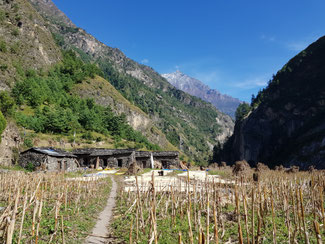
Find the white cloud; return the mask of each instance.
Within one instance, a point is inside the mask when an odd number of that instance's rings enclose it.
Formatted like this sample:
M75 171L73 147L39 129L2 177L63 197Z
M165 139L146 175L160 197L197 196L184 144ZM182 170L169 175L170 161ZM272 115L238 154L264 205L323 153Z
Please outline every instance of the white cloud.
M301 51L307 47L310 43L311 42L304 41L302 42L292 42L288 44L287 43L287 48L292 51Z
M266 86L268 81L269 80L271 76L269 75L262 75L264 76L260 76L253 78L247 79L242 82L239 82L232 84L233 87L238 88L245 90L256 88L261 88Z
M277 39L273 36L270 36L263 34L260 36L260 39L265 40L271 42L275 42L276 40Z
M287 49L289 49L291 51L299 52L303 50L309 46L307 45L309 45L314 42L323 35L321 34L313 34L311 35L306 37L301 40L292 41L287 43L286 45Z
M148 64L149 62L149 60L145 58L146 59L141 60L141 63L144 64Z

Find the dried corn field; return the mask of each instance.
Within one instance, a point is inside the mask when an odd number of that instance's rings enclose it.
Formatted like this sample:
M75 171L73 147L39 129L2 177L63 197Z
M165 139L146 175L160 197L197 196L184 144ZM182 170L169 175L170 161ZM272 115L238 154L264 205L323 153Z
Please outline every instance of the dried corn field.
M94 225L97 213L103 208L106 202L104 199L107 198L110 186L108 178L95 181L86 181L70 180L65 178L64 174L52 174L13 172L9 172L0 174L0 243L82 243L85 238L89 233Z
M249 171L236 178L236 184L226 184L207 179L202 182L184 177L183 182L187 187L187 191L180 191L181 187L170 186L168 191L158 191L154 180L160 176L152 176L151 188L142 188L139 179L135 182L136 191L122 191L117 200L117 206L115 212L115 218L112 227L117 237L129 243L269 243L321 243L325 241L325 224L324 201L325 173L321 171L290 173L279 171L266 170L259 173L258 178L254 181L252 176L253 172Z

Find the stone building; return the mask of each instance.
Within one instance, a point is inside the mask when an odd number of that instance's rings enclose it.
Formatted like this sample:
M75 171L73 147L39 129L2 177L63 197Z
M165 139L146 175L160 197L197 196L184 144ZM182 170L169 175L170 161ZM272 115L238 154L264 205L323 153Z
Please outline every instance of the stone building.
M66 152L62 150L50 148L38 148L34 147L25 151L20 154L19 163L23 168L30 167L36 170L57 171L72 171L78 168L78 164L77 157L70 153Z
M139 166L143 168L151 168L151 165L160 165L164 168L168 168L172 165L179 168L179 152L159 152L137 151L134 149L109 149L91 148L86 149L77 149L72 152L77 156L80 166L85 167L89 167L91 166L95 168L101 167L104 168L108 167L113 168L128 167L132 162L136 161Z
M131 149L113 149L93 148L86 149L77 149L72 152L76 155L79 163L81 167L88 167L92 166L95 168L101 167L104 168L108 167L112 168L123 167L128 167L134 160L135 150Z
M151 164L153 163L154 167L160 166L163 168L168 169L172 166L179 168L179 152L175 151L158 151L154 152L142 151L136 151L135 154L135 158L138 165L144 168L151 168Z
M123 167L128 168L135 161L141 168L151 168L152 166L156 168L169 168L172 166L179 168L179 152L173 151L152 152L146 151L137 151L134 149L111 149L95 148L77 149L72 152L74 153L69 153L59 149L47 148L37 148L35 147L20 153L19 164L24 167L32 167L37 170L60 171L69 171L74 170L78 167L87 167L100 168L98 167L107 168L119 168Z
M172 166L179 168L180 164L179 163L179 152L177 151L159 151L155 152L152 152L153 157L154 161L160 162L162 166L162 168L168 169Z

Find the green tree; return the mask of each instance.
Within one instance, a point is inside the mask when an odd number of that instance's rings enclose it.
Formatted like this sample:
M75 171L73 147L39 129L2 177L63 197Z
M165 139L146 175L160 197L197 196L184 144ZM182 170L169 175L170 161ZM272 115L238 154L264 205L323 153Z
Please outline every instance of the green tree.
M0 112L0 143L1 141L1 136L6 127L6 121L1 111Z
M236 121L239 121L243 119L251 110L251 108L249 104L244 102L244 103L241 104L237 107L235 115L236 119Z
M10 96L8 92L4 91L1 91L0 94L0 109L4 116L11 115L13 112L15 104L15 102L11 96Z

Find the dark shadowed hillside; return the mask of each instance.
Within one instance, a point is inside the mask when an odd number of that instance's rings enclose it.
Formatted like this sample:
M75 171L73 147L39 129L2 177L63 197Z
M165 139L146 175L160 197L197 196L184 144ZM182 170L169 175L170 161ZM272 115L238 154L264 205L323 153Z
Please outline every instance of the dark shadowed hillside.
M319 168L325 168L325 37L322 37L291 60L276 74L270 82L267 88L260 92L252 102L252 111L241 120L236 122L235 131L233 136L228 141L223 152L223 158L228 161L232 161L244 159L253 163L260 161L273 166L280 164L291 165L298 165L305 169L312 164Z

